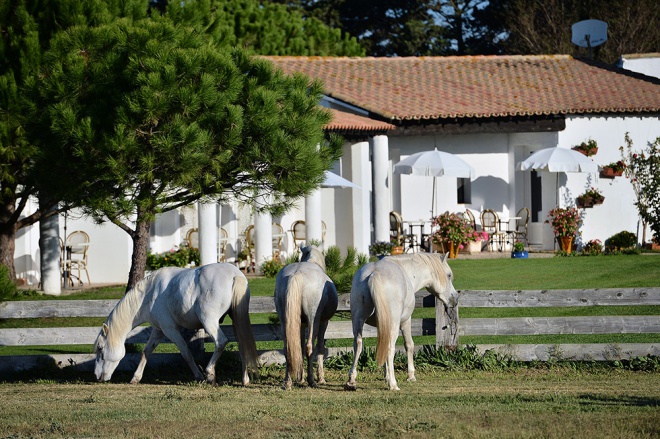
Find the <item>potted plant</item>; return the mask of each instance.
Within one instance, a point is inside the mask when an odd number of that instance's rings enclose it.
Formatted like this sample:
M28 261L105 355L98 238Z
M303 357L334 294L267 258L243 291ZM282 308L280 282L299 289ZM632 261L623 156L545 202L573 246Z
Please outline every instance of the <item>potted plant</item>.
M513 249L511 253L511 258L528 258L528 252L525 250L524 243L520 241L516 241L513 245Z
M602 204L604 200L604 196L602 194L598 189L592 187L587 190L582 195L578 196L576 200L576 204L580 207L585 208L590 208L596 205Z
M611 163L607 165L602 167L600 174L601 177L606 178L613 178L618 176L622 176L623 173L626 167L625 163L620 160L619 161Z
M544 222L550 224L553 228L554 234L558 241L560 246L560 249L568 254L571 254L573 241L577 233L581 223L580 216L578 209L574 207L566 208L557 207L550 210L548 214L548 219Z
M572 149L581 153L588 157L595 155L598 151L598 149L596 141L590 139L578 145L572 147Z
M474 231L470 225L461 214L446 211L432 219L432 226L434 230L431 237L432 242L440 246L443 251L449 253L449 258L456 258L458 253L459 248L469 242L474 241Z
M371 255L380 259L388 255L392 254L392 248L394 247L393 243L386 241L379 241L369 246L369 251Z
M464 243L460 251L471 254L481 252L484 245L488 242L489 238L489 234L485 231L472 231L472 239L466 243Z

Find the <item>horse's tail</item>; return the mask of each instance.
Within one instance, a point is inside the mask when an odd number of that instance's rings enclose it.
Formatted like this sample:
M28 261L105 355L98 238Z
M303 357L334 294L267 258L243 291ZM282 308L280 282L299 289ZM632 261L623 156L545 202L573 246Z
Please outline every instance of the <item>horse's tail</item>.
M384 286L379 274L375 271L368 279L369 290L374 303L377 322L377 336L376 359L378 366L384 365L387 359L391 341L392 330L391 329L391 314L389 304L384 295L383 290Z
M247 279L243 276L236 276L233 281L232 302L232 321L238 345L241 358L245 366L255 371L258 369L257 362L257 353L255 340L249 316L249 306L250 294Z
M303 375L302 350L301 343L301 317L302 309L303 281L302 276L298 274L294 274L288 278L287 286L285 312L285 326L286 346L285 346L287 365L291 375L298 381L302 381Z

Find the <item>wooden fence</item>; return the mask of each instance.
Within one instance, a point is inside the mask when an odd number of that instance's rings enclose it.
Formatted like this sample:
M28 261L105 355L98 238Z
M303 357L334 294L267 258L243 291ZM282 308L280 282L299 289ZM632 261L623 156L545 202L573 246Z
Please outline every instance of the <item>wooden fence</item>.
M531 317L509 318L466 318L459 321L457 326L447 321L444 306L436 306L436 299L423 290L416 295L416 308L436 307L436 319L413 319L413 336L436 335L436 345L448 345L459 342L456 337L463 335L507 335L660 333L660 315L636 316ZM660 288L634 288L630 289L495 291L461 291L459 302L461 308L484 307L493 308L642 305L660 305ZM532 344L500 345L477 345L480 351L493 349L522 361L558 359L593 360L605 360L629 358L648 355L660 356L660 336L658 342L638 344L566 344L554 345ZM49 301L21 301L0 303L0 319L56 317L106 317L116 304L117 300L53 300ZM89 327L0 329L0 346L81 345L92 345L99 331L98 327ZM3 356L0 362L0 373L28 369L54 361L59 367L72 365L84 370L91 370L93 358L91 354L65 354L21 356ZM329 322L326 339L352 339L352 329L350 319ZM256 323L253 327L256 341L281 340L279 325ZM251 297L250 313L275 313L273 297ZM151 329L147 327L137 327L129 335L127 343L145 343ZM128 354L120 365L119 369L131 369L137 366L140 354ZM154 354L149 366L182 357L178 354ZM282 353L270 352L262 354L262 362L283 361ZM338 312L350 312L349 295L341 295ZM364 337L376 337L375 328L365 325ZM230 340L235 340L232 326L223 326L223 330ZM329 356L349 348L330 349Z

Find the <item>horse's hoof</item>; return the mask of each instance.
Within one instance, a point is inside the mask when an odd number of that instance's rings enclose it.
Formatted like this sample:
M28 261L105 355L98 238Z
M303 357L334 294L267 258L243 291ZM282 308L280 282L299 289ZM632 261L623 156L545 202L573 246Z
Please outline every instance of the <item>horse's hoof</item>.
M344 386L344 390L349 391L356 391L357 389L356 384L354 383L346 383Z
M407 378L407 381L410 382L416 382L416 378L414 376L412 377Z
M400 391L400 388L397 386L393 386L395 387L390 387L389 390L394 391Z
M134 385L139 384L140 380L134 378L134 379L131 380L129 384Z
M317 381L317 384L322 385L328 384L327 383L325 379L321 379Z

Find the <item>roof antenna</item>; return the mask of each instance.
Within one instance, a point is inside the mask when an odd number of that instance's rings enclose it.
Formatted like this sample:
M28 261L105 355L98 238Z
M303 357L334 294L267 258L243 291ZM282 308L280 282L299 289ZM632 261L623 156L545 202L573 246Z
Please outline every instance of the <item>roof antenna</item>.
M589 19L591 20L583 20L572 25L572 43L578 46L588 48L588 58L593 60L593 52L592 48L600 45L607 41L607 23L599 20Z

